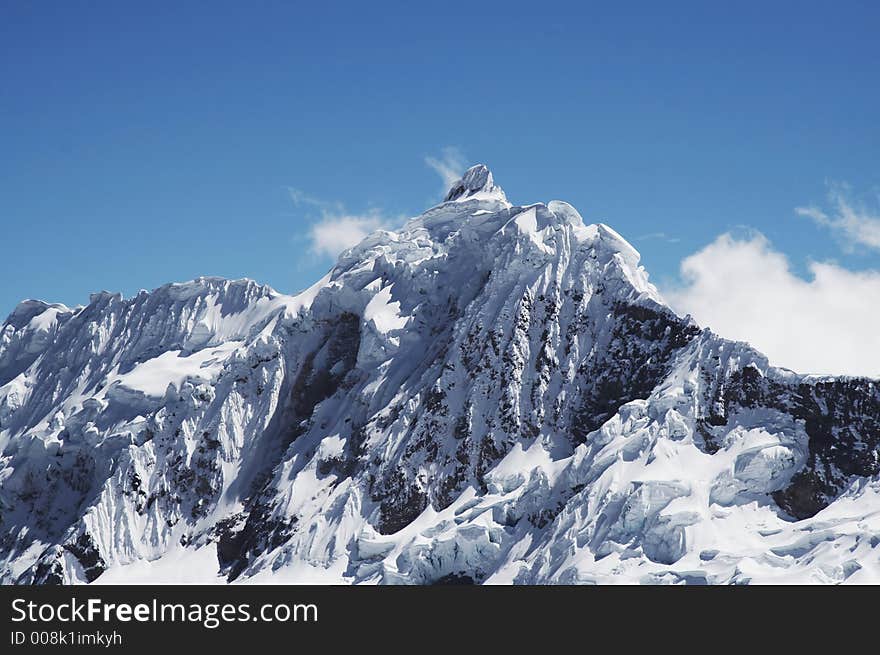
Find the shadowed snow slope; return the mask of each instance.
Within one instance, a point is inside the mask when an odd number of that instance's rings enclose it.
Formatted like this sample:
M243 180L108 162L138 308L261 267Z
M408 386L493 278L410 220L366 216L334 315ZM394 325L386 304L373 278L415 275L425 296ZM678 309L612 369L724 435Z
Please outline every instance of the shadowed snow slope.
M100 292L80 309L26 300L8 317L0 335L0 579L8 583L173 581L181 568L189 581L398 583L829 582L880 582L880 391L871 379L807 377L776 368L746 344L724 340L671 311L648 280L635 250L607 225L589 225L564 201L513 207L484 166L475 166L453 185L444 202L410 221L398 232L378 231L344 253L328 276L299 296L285 296L251 281L204 278L127 298Z

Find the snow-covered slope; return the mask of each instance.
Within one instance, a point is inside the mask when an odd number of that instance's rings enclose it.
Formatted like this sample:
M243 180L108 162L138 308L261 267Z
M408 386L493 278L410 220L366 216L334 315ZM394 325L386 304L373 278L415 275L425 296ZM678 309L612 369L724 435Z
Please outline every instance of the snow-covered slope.
M391 583L880 582L880 389L869 379L807 377L773 367L747 344L726 341L670 311L639 265L638 253L608 226L588 224L564 201L513 207L485 167L476 165L452 187L445 201L394 232L378 231L342 255L328 276L297 297L285 296L251 281L204 278L127 298L101 292L81 309L28 301L15 308L0 332L0 577L6 583L211 581Z

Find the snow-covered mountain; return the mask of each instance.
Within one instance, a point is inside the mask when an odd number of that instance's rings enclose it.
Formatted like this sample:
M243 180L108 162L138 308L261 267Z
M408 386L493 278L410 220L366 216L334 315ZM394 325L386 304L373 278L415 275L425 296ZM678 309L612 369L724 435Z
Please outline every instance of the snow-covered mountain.
M378 231L342 255L331 273L294 298L248 280L202 278L125 298L102 292L78 309L26 300L12 312L0 333L0 578L4 583L227 581L385 583L880 582L880 390L875 380L805 376L775 367L746 343L727 341L670 311L639 265L639 254L609 226L588 224L564 201L513 207L484 166L474 166L454 185L444 201L395 232Z

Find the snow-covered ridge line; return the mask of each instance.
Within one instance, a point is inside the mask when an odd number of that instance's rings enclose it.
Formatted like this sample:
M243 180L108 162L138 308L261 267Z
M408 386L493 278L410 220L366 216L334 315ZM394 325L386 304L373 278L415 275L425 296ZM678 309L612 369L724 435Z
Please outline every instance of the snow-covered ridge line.
M878 581L880 393L874 380L804 376L772 366L747 344L724 340L669 309L639 263L639 253L606 224L586 224L575 209L562 201L513 206L485 166L477 165L452 186L444 201L394 231L378 231L344 253L324 279L295 297L248 280L201 278L124 298L102 291L79 309L31 301L18 305L0 332L0 581L22 583L176 581L184 570L202 582L330 581L351 583L826 582Z

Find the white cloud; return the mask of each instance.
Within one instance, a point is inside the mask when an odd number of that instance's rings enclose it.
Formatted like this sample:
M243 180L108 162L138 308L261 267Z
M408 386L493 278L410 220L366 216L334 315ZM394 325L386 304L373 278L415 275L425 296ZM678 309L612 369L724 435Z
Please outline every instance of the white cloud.
M444 186L443 195L447 192L454 182L460 179L466 168L466 160L460 150L454 147L446 147L442 149L440 158L431 156L425 157L425 163L430 167L442 178Z
M313 197L298 189L288 187L288 192L294 205L312 207L318 210L321 215L320 220L312 224L308 232L311 253L322 256L336 257L342 252L358 243L371 233L379 229L388 229L392 222L383 216L379 210L372 210L363 214L349 214L342 203L327 201Z
M320 220L312 224L308 231L311 252L317 255L335 257L345 250L357 244L372 232L379 229L390 229L401 222L401 218L393 219L383 216L379 210L372 210L365 213L349 213L341 202L327 201L313 196L297 188L288 187L287 191L294 206L312 209L315 214L320 214ZM459 179L466 168L466 161L460 150L454 147L444 147L439 157L426 156L424 162L442 178L444 186L443 194Z
M325 214L319 222L311 226L309 233L311 244L310 250L315 254L335 257L345 250L357 244L374 231L386 227L386 222L377 214L359 215L345 215Z
M828 196L832 207L829 213L815 206L799 207L795 209L797 214L811 219L818 224L829 228L843 238L844 242L850 249L857 244L880 250L880 211L871 211L863 206L855 206L848 198L848 187L843 184L836 184L831 186Z
M677 311L692 314L698 323L725 337L748 342L767 355L773 364L807 373L865 375L880 378L880 302L880 271L853 272L833 263L809 263L810 279L805 280L792 273L787 256L775 250L763 235L757 233L741 239L725 234L706 247L683 260L681 266L683 285L666 291L665 295Z

